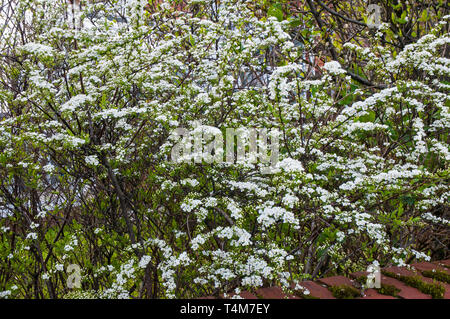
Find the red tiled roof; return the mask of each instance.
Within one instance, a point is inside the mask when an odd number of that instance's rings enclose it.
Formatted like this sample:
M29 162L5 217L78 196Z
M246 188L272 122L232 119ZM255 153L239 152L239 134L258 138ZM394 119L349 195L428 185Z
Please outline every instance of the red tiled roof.
M361 284L361 279L367 275L367 272L358 272L350 274L351 279L343 276L336 276L321 278L315 281L303 281L298 284L307 289L309 294L296 293L292 284L290 291L285 291L281 288L276 286L260 288L255 291L242 291L239 296L245 299L299 299L306 298L329 299L334 299L340 296L334 296L332 291L334 287L348 287L361 295L356 299L431 299L432 295L427 289L411 286L411 282L403 279L406 277L413 277L423 283L443 287L442 299L450 299L450 286L447 275L450 275L450 259L440 261L415 263L405 267L390 266L382 269L381 282L382 287L390 289L364 289ZM439 274L441 275L430 278L430 272ZM232 293L225 297L230 298L236 294ZM205 298L215 298L212 295ZM393 288L396 293L391 293ZM391 289L391 292L385 291Z

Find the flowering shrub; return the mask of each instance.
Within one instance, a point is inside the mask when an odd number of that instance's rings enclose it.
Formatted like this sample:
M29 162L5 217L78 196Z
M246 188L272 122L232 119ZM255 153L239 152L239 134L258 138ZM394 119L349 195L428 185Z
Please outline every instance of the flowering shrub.
M328 59L321 68L310 58L321 30L308 19L300 26L294 20L256 14L251 1L190 1L182 11L163 1L155 11L145 11L146 0L88 4L67 23L67 5L55 6L56 0L19 0L12 17L22 25L21 32L10 32L1 38L0 100L4 115L0 122L0 242L0 297L53 298L88 296L98 298L168 298L195 297L272 284L289 285L293 282L330 273L363 270L376 259L382 266L448 255L449 139L449 59L444 55L449 42L448 15L440 17L426 35L398 50L384 43L392 31L383 23L362 47L356 40L335 49L363 66L373 86L362 80L338 57ZM276 128L280 130L280 162L273 174L261 174L257 163L172 163L169 158L175 142L168 137L178 126L192 130L201 125L220 128L237 127ZM81 266L81 293L71 292L66 283L70 263ZM295 37L300 27L308 31L302 43Z

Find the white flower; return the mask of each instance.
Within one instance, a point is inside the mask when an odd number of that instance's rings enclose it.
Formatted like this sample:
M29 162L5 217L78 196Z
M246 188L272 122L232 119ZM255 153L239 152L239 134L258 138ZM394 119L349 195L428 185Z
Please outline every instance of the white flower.
M0 298L2 298L6 299L11 295L11 291L9 290L5 290L7 291L0 291Z
M332 62L325 63L324 68L326 70L331 74L335 75L344 74L347 72L343 69L342 68L339 62L335 61L330 61Z
M151 261L151 256L145 255L144 255L139 262L139 267L145 269L150 261Z
M71 99L61 106L61 111L69 111L73 112L74 111L78 108L85 103L90 100L88 96L83 94L82 94L72 97Z
M200 200L194 199L190 199L186 201L187 202L181 204L181 209L185 212L190 212L200 205L202 203Z
M299 222L292 212L288 212L288 211L281 207L266 207L258 211L259 215L257 221L265 227L271 226L278 221L281 220L285 223L289 223L298 226Z
M96 166L99 165L99 161L96 155L89 155L91 156L87 156L85 157L85 161L88 165L92 166Z
M50 164L45 165L43 168L45 172L49 173L53 173L55 170L55 166L49 163Z
M51 47L40 43L33 42L29 42L21 47L24 51L38 55L51 56L53 55L54 51L55 50Z
M290 158L286 158L279 162L276 166L278 168L280 168L287 172L303 172L304 170L302 163L297 160Z
M284 202L282 203L290 208L293 208L299 201L298 197L294 196L290 194L286 194L283 198L282 202Z

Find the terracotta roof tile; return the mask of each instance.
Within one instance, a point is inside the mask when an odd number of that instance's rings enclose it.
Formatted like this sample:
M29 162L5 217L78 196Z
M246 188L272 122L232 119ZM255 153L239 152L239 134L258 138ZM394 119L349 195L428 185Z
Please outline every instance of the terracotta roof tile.
M329 290L323 286L315 282L311 281L304 281L299 283L299 285L309 290L311 296L322 299L335 299L335 298Z
M335 276L331 277L328 277L319 279L318 281L328 286L339 286L343 285L352 286L354 287L355 285L355 281L343 276Z
M381 275L381 284L388 285L396 287L399 291L393 296L381 294L378 289L366 289L363 296L356 299L396 299L396 297L400 299L431 299L433 296L426 294L404 282L395 278L390 277L386 272L390 272L398 275L410 277L415 275L422 281L428 283L440 284L445 288L444 299L450 299L450 285L445 282L440 282L435 279L423 276L423 271L437 270L450 275L450 259L440 261L415 263L405 267L392 266L384 268L385 273ZM313 281L304 281L297 284L308 290L311 297L322 299L336 299L328 288L335 286L340 286L344 285L360 289L360 284L356 279L369 274L363 270L349 275L350 278L343 276L335 276L323 278ZM278 286L260 288L254 293L245 290L238 295L245 299L256 299L260 298L267 299L278 299L291 298L302 299L301 296L288 295ZM214 299L213 295L199 299ZM236 294L232 293L227 296L228 299L232 297ZM294 284L290 288L295 289Z

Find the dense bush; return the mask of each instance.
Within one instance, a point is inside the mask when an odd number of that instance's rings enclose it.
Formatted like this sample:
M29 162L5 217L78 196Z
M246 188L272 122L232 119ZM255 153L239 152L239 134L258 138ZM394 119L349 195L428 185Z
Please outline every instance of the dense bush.
M262 3L257 9L254 1L190 1L180 12L168 3L154 4L154 10L144 9L147 1L126 1L126 5L111 1L85 5L81 13L67 20L67 6L51 0L20 0L0 41L0 105L4 113L0 123L0 291L4 298L59 298L77 295L67 287L68 265L80 265L82 272L80 296L115 298L195 297L270 284L283 284L327 274L363 270L376 259L381 264L400 264L417 259L444 258L448 256L449 232L449 100L448 17L439 9L428 17L418 16L416 38L400 43L405 22L382 23L377 29L361 28L351 40L326 28L327 23L339 30L340 18L313 5L318 1L297 2L298 13L285 4ZM258 163L172 163L169 158L175 141L169 138L173 129L180 127L195 129L254 127L280 130L280 162L273 174L262 174Z

